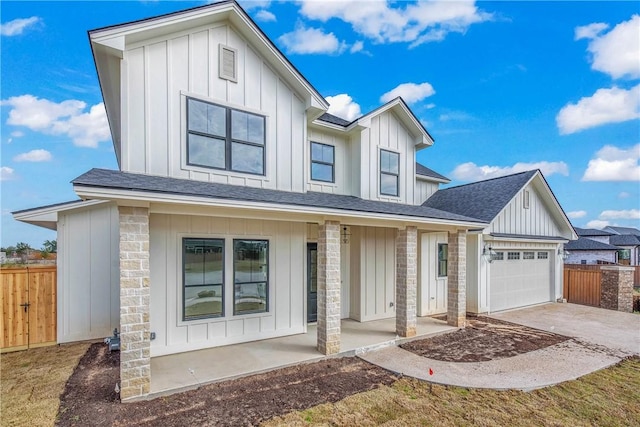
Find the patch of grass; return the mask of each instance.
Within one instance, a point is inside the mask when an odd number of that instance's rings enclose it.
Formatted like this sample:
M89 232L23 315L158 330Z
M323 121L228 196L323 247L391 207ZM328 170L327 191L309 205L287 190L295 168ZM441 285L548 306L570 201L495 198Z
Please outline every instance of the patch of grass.
M272 419L263 425L268 426L328 425L337 426L372 426L386 423L393 425L477 425L485 426L526 425L562 426L596 425L619 426L640 425L640 358L636 357L621 362L617 365L572 381L530 392L469 389L433 385L430 392L428 383L408 378L400 379L390 387L384 386L377 389L351 396L333 404L324 404L299 412L293 412L285 416Z
M73 344L45 347L0 355L1 392L0 409L2 426L50 426L54 424L60 401L60 396L64 390L65 384L82 356L89 347L89 343L75 343Z

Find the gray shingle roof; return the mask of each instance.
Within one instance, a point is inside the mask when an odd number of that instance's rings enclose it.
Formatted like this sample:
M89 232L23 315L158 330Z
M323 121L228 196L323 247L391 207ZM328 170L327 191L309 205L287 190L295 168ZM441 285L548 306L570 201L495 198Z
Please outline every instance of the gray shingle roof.
M497 178L445 189L438 191L423 203L423 206L454 213L460 215L477 218L489 223L494 219L525 184L536 174L538 170L534 170Z
M611 236L609 240L612 245L621 246L640 246L640 236L627 234L628 235L615 235Z
M300 193L198 181L130 173L101 169L93 169L72 181L74 186L108 188L119 190L125 190L199 197L216 199L237 200L285 205L315 207L331 209L405 216L454 221L471 222L477 223L482 222L477 219L428 207L367 200L352 196L314 192Z
M611 236L615 234L602 230L592 229L588 229L576 227L573 228L576 232L578 236Z
M623 235L633 235L640 236L640 232L637 228L629 227L607 226L606 229L611 230L612 230L613 233Z
M352 123L348 121L334 115L328 113L324 113L317 119L319 120L333 124L341 126L346 127Z
M18 214L22 213L36 210L52 208L57 207L61 207L61 206L77 204L83 202L83 200L79 199L77 200L69 201L46 205L35 208L24 209L16 211L10 212L13 214Z
M572 241L564 245L564 248L569 251L592 251L596 250L603 251L616 251L620 249L615 246L597 241L584 237L579 237L578 240Z
M451 180L444 176L421 164L416 162L416 175L420 175L450 182L450 181Z

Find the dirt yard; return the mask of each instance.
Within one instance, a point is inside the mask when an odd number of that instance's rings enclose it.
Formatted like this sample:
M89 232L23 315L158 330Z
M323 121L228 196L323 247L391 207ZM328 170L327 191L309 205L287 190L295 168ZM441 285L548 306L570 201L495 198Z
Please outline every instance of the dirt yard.
M391 373L354 357L335 358L210 385L194 390L148 401L120 405L114 387L119 377L119 352L108 353L104 344L94 344L80 361L62 394L57 426L109 425L159 425L166 426L201 425L232 426L257 424L293 411L300 411L321 404L337 402L349 396L386 386L391 386L398 378ZM508 357L561 342L568 338L487 318L471 319L468 327L459 331L402 345L406 349L434 358L456 362L490 360L495 358Z
M415 354L437 360L453 362L480 362L510 357L560 343L570 338L486 317L480 316L475 318L469 318L464 329L427 339L414 341L401 345L400 347Z

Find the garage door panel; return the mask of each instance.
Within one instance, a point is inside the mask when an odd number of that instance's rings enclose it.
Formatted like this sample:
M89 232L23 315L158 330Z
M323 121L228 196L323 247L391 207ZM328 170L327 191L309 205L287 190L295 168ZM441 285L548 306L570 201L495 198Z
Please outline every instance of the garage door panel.
M550 257L543 259L523 259L523 254L520 250L520 259L508 260L506 252L503 260L496 260L491 264L490 307L492 311L496 311L514 308L546 302L552 300Z

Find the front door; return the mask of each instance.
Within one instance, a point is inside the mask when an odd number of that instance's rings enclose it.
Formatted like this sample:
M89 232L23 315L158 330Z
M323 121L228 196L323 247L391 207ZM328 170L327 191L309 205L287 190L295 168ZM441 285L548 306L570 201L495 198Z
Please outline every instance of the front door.
M308 323L317 322L317 243L308 243L307 246L307 319Z

